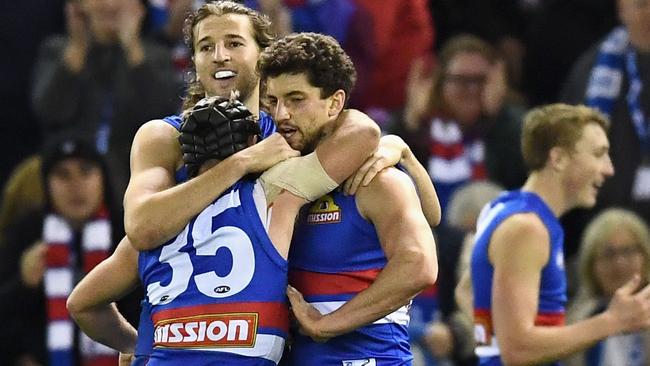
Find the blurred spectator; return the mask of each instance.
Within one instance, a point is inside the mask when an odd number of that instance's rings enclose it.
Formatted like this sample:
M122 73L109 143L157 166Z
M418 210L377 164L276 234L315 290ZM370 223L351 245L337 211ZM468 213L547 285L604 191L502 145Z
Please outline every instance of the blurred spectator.
M464 319L470 330L473 328L473 311L471 282L469 279L469 268L475 237L477 220L484 206L495 198L503 191L502 187L492 182L472 182L457 190L452 197L450 204L449 210L447 210L446 219L451 227L457 228L463 231L464 237L460 254L455 267L457 278L454 301L462 314L458 314ZM459 282L463 282L465 286L469 286L469 288L463 288L463 286L458 286ZM461 281L462 276L467 276L467 281ZM462 296L457 296L459 291Z
M637 275L641 276L643 285L650 281L650 233L648 227L639 216L628 210L612 208L604 211L592 220L585 230L579 254L579 291L568 312L568 322L576 322L605 311L615 291ZM607 338L581 353L577 354L566 362L567 366L625 366L647 365L650 361L650 331L621 334Z
M610 117L611 125L608 133L610 144L610 154L616 174L610 179L606 180L600 192L597 206L588 212L581 210L570 213L562 221L566 231L565 249L569 255L575 252L582 231L591 217L603 208L614 206L629 208L636 212L647 221L650 216L650 139L648 113L650 109L650 89L642 86L650 86L650 1L640 0L618 0L618 14L624 26L613 29L602 41L594 45L582 55L573 67L561 94L561 101L573 104L583 103L597 108Z
M150 30L165 42L171 45L178 43L182 44L183 36L182 30L184 21L189 12L197 9L202 5L208 1L205 0L147 0L150 22ZM248 7L260 11L268 16L272 22L273 31L279 35L285 35L292 32L290 15L282 0L240 0L236 2L242 3Z
M352 103L360 109L370 112L374 109L384 110L390 112L402 109L405 103L407 77L413 60L431 55L434 41L434 30L426 0L355 0L356 5L371 16L372 34L370 39L363 39L357 36L356 41L349 39L348 50L365 44L372 46L374 57L368 67L368 76L365 88L357 93ZM361 32L360 26L366 26L362 22L354 31Z
M437 35L442 45L458 34L468 33L479 36L494 44L507 37L522 38L525 32L527 15L538 4L533 4L529 1L515 0L502 0L498 2L488 2L480 0L430 0L430 7L436 26Z
M5 318L2 335L4 364L46 365L99 365L102 360L117 363L116 353L89 340L74 327L65 307L66 298L76 282L96 265L108 256L113 248L113 239L123 237L121 217L112 209L107 169L102 158L92 145L77 138L65 138L51 143L44 151L42 159L42 179L45 190L45 208L24 215L7 229L6 241L0 254L0 311ZM137 300L128 307L122 309L130 320L137 319Z
M509 77L509 82L518 90L521 86L522 63L525 51L524 40L528 20L534 13L538 5L536 0L506 0L494 1L472 0L430 0L430 6L436 28L437 42L438 46L442 46L456 35L467 33L478 36L496 46L505 62Z
M172 50L172 59L178 82L186 82L191 71L191 56L183 39L183 25L187 14L205 4L207 0L148 0L149 22L149 32L157 40ZM291 33L291 14L281 0L241 0L236 2L242 3L248 7L259 11L267 15L272 23L272 31L279 36Z
M357 70L358 80L350 100L351 106L365 111L383 127L387 126L392 113L403 108L406 98L406 81L412 63L417 59L430 56L433 46L434 34L431 16L425 0L283 0L292 12L293 31L312 31L331 35L338 40L352 59Z
M446 213L445 223L435 228L434 232L438 249L439 271L438 281L433 287L424 291L413 300L409 330L413 347L423 358L423 365L475 365L472 319L461 313L454 299L454 291L458 283L460 275L469 264L469 260L477 218L483 206L497 196L503 190L500 186L488 181L467 183L453 194Z
M376 63L378 48L372 16L365 8L360 6L355 0L327 0L321 1L299 0L284 0L290 11L293 32L313 32L331 35L338 41L350 56L357 71L357 81L350 97L350 103L356 108L363 107L360 99L368 92L371 75L371 71ZM387 14L395 11L392 5L385 9ZM381 0L376 3L387 3L387 1Z
M2 194L0 209L0 248L4 243L4 236L6 231L16 218L22 216L28 212L42 208L44 197L42 182L40 178L41 170L41 158L37 154L26 159L17 166L12 173L7 181Z
M491 181L481 181L477 182L470 182L459 189L453 194L447 211L445 216L447 224L452 227L462 231L465 235L463 241L460 256L455 267L456 268L457 281L469 266L472 251L474 243L474 238L478 218L484 206L496 198L500 193L504 191L503 187ZM471 323L472 319L468 319Z
M504 189L499 185L490 181L480 181L476 182L471 182L463 186L452 195L448 208L445 214L447 224L466 233L473 233L476 229L476 222L479 215L484 206L493 199L497 197Z
M409 334L412 348L415 358L414 365L438 366L449 365L474 365L473 346L471 334L471 324L458 315L454 299L454 291L457 281L456 270L465 233L441 223L434 231L434 235L438 251L438 259L439 269L437 282L414 298L411 306L410 315Z
M129 155L132 139L139 126L151 118L176 113L180 105L180 89L174 77L170 53L164 48L142 38L139 30L146 10L139 0L69 0L65 5L68 35L48 38L42 44L35 69L32 99L35 111L41 120L45 137L60 131L76 131L95 141L99 151L108 154L108 161L111 165L117 197L121 198L129 177Z
M0 123L0 179L0 186L4 186L7 178L17 164L29 155L37 153L42 141L39 125L30 103L30 80L39 44L47 36L64 31L63 5L65 0L23 0L19 1L0 1L0 23L2 27L1 34L3 53L0 57L0 89L0 110L2 110L2 123Z
M461 35L451 39L441 50L438 64L431 77L414 75L410 80L407 105L404 114L403 137L420 160L424 162L434 183L444 212L451 195L458 187L470 181L489 179L508 188L514 188L522 184L526 176L520 149L520 136L523 107L510 96L504 66L490 45L476 37L469 35Z
M523 90L530 105L534 106L550 103L557 101L559 91L569 72L572 65L581 54L595 42L610 31L618 22L616 15L616 0L541 0L537 9L530 14L525 37L526 51L523 62Z

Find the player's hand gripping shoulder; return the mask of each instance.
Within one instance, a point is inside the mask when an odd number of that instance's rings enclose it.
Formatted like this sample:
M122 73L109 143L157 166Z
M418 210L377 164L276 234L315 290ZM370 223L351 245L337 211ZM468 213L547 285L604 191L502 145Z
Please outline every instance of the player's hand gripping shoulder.
M408 147L400 137L392 135L388 136L383 136L380 140L378 148L351 177L346 180L344 186L344 192L350 195L354 195L360 186L367 186L377 174L380 171L386 168L394 166L400 162Z
M237 155L238 159L243 162L247 168L247 173L252 173L263 172L276 164L289 158L300 156L300 152L291 148L284 138L279 133L275 133L258 143L238 152L233 156Z
M183 121L179 138L184 163L190 178L196 176L200 166L209 160L222 161L256 143L261 137L260 128L253 115L243 103L235 98L234 93L230 99L219 97L210 97L202 99L191 109L183 113ZM267 141L238 156L247 173L263 171L282 160L297 155L283 139L271 136Z
M330 135L324 138L322 142L317 146L316 151L319 160L323 168L328 175L333 180L340 184L362 165L365 160L376 150L379 142L380 132L379 128L375 122L362 112L355 110L343 110L337 118L334 129Z
M278 135L272 136L259 144L231 155L195 178L181 184L176 184L175 173L183 162L183 158L204 150L215 151L210 144L221 141L224 136L213 129L218 120L212 120L213 115L221 115L221 122L228 123L231 127L242 126L244 114L251 115L242 103L232 103L236 107L223 109L220 105L216 107L212 102L210 108L222 108L214 113L208 113L208 120L202 119L200 112L205 112L207 106L197 104L188 114L197 118L195 122L199 125L195 132L200 132L204 127L216 133L214 141L204 137L195 139L191 135L194 131L183 131L190 135L179 143L179 133L170 125L162 121L151 121L142 126L135 137L131 154L131 179L125 195L125 227L127 235L137 250L149 250L157 247L177 234L189 221L206 207L217 197L237 181L249 173L262 171L278 162L300 154L295 151ZM195 174L198 167L189 165L193 168ZM233 148L230 144L223 148ZM247 140L239 143L249 144ZM184 121L183 128L187 127Z
M399 136L393 135L387 135L380 138L378 148L351 177L346 180L344 186L344 192L349 195L354 195L360 187L368 186L377 174L384 169L400 164L404 167L415 183L420 196L421 205L427 221L431 227L437 226L440 222L441 218L441 209L435 189L426 169L420 164L413 154L409 146Z

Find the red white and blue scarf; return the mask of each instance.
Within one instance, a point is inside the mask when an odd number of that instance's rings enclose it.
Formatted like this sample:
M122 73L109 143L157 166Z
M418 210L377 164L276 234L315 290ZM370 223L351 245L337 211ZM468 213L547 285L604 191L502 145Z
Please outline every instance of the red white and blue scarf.
M111 226L107 209L102 208L93 219L86 223L80 232L81 238L80 253L76 253L73 244L75 232L63 218L54 214L49 214L45 217L43 231L43 240L47 246L46 257L46 268L44 278L44 283L47 313L47 344L50 366L75 366L75 337L77 337L78 353L82 360L82 366L92 366L117 365L118 360L116 351L93 341L82 332L76 330L75 324L70 317L66 308L66 301L78 278L78 274L84 275L109 256L112 242L111 231ZM81 257L81 268L76 268L75 261L76 257Z

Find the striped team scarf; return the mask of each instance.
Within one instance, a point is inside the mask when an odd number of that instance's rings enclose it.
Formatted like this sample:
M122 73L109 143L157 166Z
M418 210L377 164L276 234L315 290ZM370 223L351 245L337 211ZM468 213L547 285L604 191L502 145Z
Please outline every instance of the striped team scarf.
M92 220L85 224L81 232L81 253L75 253L73 247L74 231L62 217L54 214L49 214L45 217L43 231L43 240L47 246L46 257L46 267L44 280L47 314L47 344L50 366L75 366L75 336L83 366L115 366L118 361L117 352L90 339L83 332L77 331L75 326L66 309L66 301L76 282L77 273L87 273L98 264L108 257L112 242L110 221L107 208L102 207ZM82 269L74 268L76 256L81 256Z
M603 42L600 47L595 63L590 75L585 95L585 104L598 109L603 113L609 116L612 112L620 92L623 80L625 64L625 59L624 57L629 45L629 36L626 30L622 27L618 27L611 32Z
M450 120L444 120L440 118L434 118L431 122L429 133L429 150L428 173L436 184L436 190L442 207L445 208L454 191L467 182L486 179L487 175L485 164L485 148L483 140L476 136L465 136L457 122Z
M594 66L591 71L585 95L585 105L597 108L610 118L621 92L624 76L627 75L629 82L629 87L625 98L628 107L628 111L638 137L646 154L650 152L650 128L644 112L641 108L640 97L643 87L636 61L636 53L630 44L628 31L623 27L618 27L613 30L602 43Z

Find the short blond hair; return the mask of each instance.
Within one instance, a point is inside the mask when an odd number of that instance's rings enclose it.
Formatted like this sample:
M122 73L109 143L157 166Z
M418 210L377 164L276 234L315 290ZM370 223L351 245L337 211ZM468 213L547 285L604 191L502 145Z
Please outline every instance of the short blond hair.
M524 118L524 123L521 140L523 159L529 171L540 170L545 166L550 150L557 146L573 150L577 141L581 138L584 126L595 122L607 132L609 128L609 120L600 112L595 109L582 105L571 105L556 103L535 108L529 111Z

